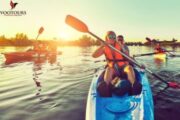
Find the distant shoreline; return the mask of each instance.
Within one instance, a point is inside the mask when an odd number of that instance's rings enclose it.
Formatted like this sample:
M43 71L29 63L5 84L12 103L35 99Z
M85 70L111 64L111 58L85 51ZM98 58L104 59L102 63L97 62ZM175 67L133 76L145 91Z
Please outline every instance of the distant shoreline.
M38 43L47 44L55 43L55 45L60 46L80 46L84 47L93 46L97 46L101 44L99 40L96 40L91 37L87 35L83 35L83 36L76 40L67 41L61 40L36 40L28 39L27 35L23 33L17 33L15 37L13 38L6 38L4 35L0 36L0 46L15 46L20 47L20 46L24 47L33 46L33 45ZM180 42L177 42L177 40L173 38L171 41L165 41L167 40L161 41L157 41L163 46L174 46L172 47L180 46ZM127 42L125 43L129 46L152 46L152 44L146 41L147 42L141 43L143 42Z
M83 47L94 46L98 46L100 45L99 43L93 44L95 43L91 44L93 43L83 44L76 41L70 41L62 42L54 41L50 40L52 41L37 41L39 42L45 44L43 43L48 44L53 42L58 46L78 46ZM31 40L31 42L24 44L23 43L19 44L15 43L11 44L7 43L9 44L5 43L7 44L1 44L0 42L0 46L3 47L8 47L12 46L17 47L23 47L34 46L32 45L38 43L36 42L32 42ZM126 42L125 44L128 46L152 46L152 45L139 42ZM167 43L160 44L163 46L173 46L177 47L175 46L180 46L180 42L176 42L178 43L169 43L165 44Z

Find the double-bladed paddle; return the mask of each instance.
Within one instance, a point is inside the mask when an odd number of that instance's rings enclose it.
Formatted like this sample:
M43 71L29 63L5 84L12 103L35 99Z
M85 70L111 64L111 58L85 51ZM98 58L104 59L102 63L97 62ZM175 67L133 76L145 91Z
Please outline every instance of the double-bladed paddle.
M180 88L180 84L179 84L175 82L168 82L166 81L158 75L154 73L143 65L140 64L135 60L133 58L118 50L111 45L107 43L99 37L93 33L89 31L89 30L86 24L80 20L74 17L75 16L67 15L65 20L66 24L67 24L77 30L81 32L87 33L91 35L96 38L97 38L97 40L101 41L103 44L107 46L113 50L117 52L127 59L138 67L141 68L142 68L146 71L152 75L157 78L164 83L167 84L168 87L175 88Z

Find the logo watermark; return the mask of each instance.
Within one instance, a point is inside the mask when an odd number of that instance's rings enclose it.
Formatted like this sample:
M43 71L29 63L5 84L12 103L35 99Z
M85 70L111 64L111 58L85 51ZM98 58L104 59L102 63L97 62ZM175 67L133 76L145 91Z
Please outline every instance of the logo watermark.
M14 9L18 3L15 3L11 0L10 3L11 9Z
M22 10L18 11L14 10L18 4L17 2L14 2L11 0L10 3L11 10L5 11L7 10L1 11L0 10L0 15L7 16L23 16L27 14L26 11Z

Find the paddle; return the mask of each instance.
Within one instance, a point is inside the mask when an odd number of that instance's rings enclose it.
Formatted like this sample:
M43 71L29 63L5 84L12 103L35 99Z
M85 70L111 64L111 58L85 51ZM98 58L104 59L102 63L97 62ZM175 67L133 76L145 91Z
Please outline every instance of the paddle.
M94 61L94 63L102 62L106 62L106 60L96 60L98 61Z
M37 40L40 34L43 34L41 33L45 30L44 29L43 27L40 27L38 33L38 34L35 40Z
M133 57L138 57L151 55L157 54L159 53L156 52L152 53L140 54L133 55Z
M130 56L128 56L124 53L118 50L112 46L107 43L103 40L88 30L88 28L85 23L84 23L76 18L70 15L69 14L66 18L65 22L72 27L81 32L88 33L99 40L105 45L109 47L114 50L120 54L121 54L130 61L139 67L141 68L144 67L138 64L137 65L137 61L136 63Z
M137 57L146 56L157 54L160 54L157 52L152 53L140 54L133 55L133 57ZM168 56L172 57L180 57L180 55L176 55L173 54Z
M131 57L120 51L115 48L109 44L107 43L103 40L88 30L88 29L87 25L78 19L70 15L67 15L65 20L66 24L67 24L77 30L81 32L87 33L91 35L96 38L97 38L97 40L101 41L103 44L107 46L113 50L117 52L127 59L131 62L133 63L140 68L143 68L144 69L152 75L157 78L161 81L165 83L165 85L166 83L168 87L176 88L180 88L180 85L178 83L174 82L168 82L162 79L161 77L154 73L143 65L141 65Z
M38 33L37 37L36 37L35 41L37 41L38 37L39 37L39 35L43 33L44 29L43 27L40 27ZM36 44L35 42L34 46ZM33 46L32 45L32 47L33 47Z

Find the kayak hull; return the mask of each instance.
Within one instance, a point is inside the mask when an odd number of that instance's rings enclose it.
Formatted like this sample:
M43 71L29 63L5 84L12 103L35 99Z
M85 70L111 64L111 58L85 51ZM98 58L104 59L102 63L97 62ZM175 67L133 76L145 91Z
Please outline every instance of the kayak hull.
M43 61L50 57L56 56L57 54L57 52L41 52L30 51L26 52L17 52L7 53L3 53L5 57L6 60L5 63L8 64L19 62L30 61Z
M137 79L142 83L143 87L142 91L140 95L132 96L124 95L126 96L118 96L114 95L111 97L100 97L97 91L97 85L100 77L103 71L104 70L101 70L95 75L91 84L91 85L88 96L86 110L86 120L154 120L154 109L152 95L151 90L149 85L148 80L145 73L143 72L137 71L137 73L136 77L138 77Z
M159 54L155 54L154 57L154 62L158 65L163 64L161 63L166 63L167 58L167 54L165 53L157 53Z
M159 59L163 60L166 59L167 56L166 53L157 53L159 54L155 54L154 57L155 59Z

